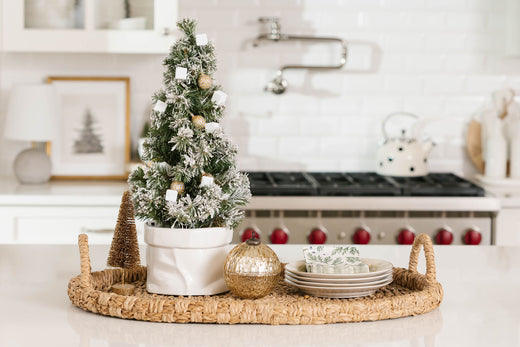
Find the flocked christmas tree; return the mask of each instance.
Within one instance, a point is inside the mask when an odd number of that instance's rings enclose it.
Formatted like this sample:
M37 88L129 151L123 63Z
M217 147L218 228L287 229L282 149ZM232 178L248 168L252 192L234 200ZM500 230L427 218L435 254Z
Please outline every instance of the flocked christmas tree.
M219 86L213 83L213 75L216 69L214 46L208 42L205 34L196 34L196 21L185 19L176 24L185 35L173 45L169 54L165 59L164 88L155 94L153 98L155 105L151 115L151 128L145 141L143 160L148 163L147 167L136 169L130 176L129 180L136 216L162 227L188 228L225 227L234 228L243 218L241 207L247 203L251 195L248 178L236 168L236 148L224 134L219 123L222 119L225 106L226 94L221 91Z

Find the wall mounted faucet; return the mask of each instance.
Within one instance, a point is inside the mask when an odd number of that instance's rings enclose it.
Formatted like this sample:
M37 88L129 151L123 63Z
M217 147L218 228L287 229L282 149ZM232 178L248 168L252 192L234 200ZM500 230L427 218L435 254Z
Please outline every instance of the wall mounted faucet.
M346 41L342 39L333 37L318 37L310 36L288 35L281 33L281 28L278 17L259 17L259 23L270 24L270 32L266 34L260 34L253 42L253 46L258 47L261 41L273 41L275 42L297 40L302 41L329 42L333 43L336 42L341 45L341 56L338 64L334 65L285 65L280 68L273 79L267 83L265 90L272 92L275 94L281 94L286 91L288 84L287 80L283 76L284 71L290 69L326 70L335 69L340 69L346 64L348 55L348 49Z

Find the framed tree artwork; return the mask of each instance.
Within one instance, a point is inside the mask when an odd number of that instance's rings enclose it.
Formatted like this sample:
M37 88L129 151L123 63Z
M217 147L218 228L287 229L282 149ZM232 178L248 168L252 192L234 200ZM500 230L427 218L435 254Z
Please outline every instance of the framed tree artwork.
M126 179L128 175L127 168L130 158L130 81L128 77L48 77L47 82L55 86L59 100L59 127L56 138L47 144L47 150L52 160L52 178L57 179Z

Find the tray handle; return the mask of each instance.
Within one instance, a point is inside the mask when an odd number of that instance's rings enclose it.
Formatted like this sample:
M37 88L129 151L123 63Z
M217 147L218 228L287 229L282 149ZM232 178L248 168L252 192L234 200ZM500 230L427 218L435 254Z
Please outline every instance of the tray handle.
M433 282L436 281L436 269L435 264L433 247L432 242L429 235L423 233L418 235L415 239L412 248L410 255L409 266L409 271L417 272L418 259L420 252L422 246L424 250L426 261L426 277L429 282Z
M86 234L80 234L78 237L78 242L80 254L81 273L80 278L81 288L88 288L92 286L91 265L89 254L89 250L88 237Z

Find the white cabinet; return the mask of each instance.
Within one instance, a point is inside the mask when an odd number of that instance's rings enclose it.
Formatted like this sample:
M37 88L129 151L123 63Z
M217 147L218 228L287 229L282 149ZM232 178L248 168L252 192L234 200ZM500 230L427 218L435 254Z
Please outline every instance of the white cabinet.
M3 50L10 52L81 52L104 53L167 53L175 39L171 34L175 31L178 6L177 0L14 0L3 0Z
M90 244L110 244L116 224L122 194L128 187L126 182L53 182L42 186L19 185L13 180L0 180L0 244L76 244L80 233L88 234ZM137 221L138 239L143 242L144 223Z
M520 246L520 208L502 208L498 214L497 218L496 233L496 244L502 246Z

